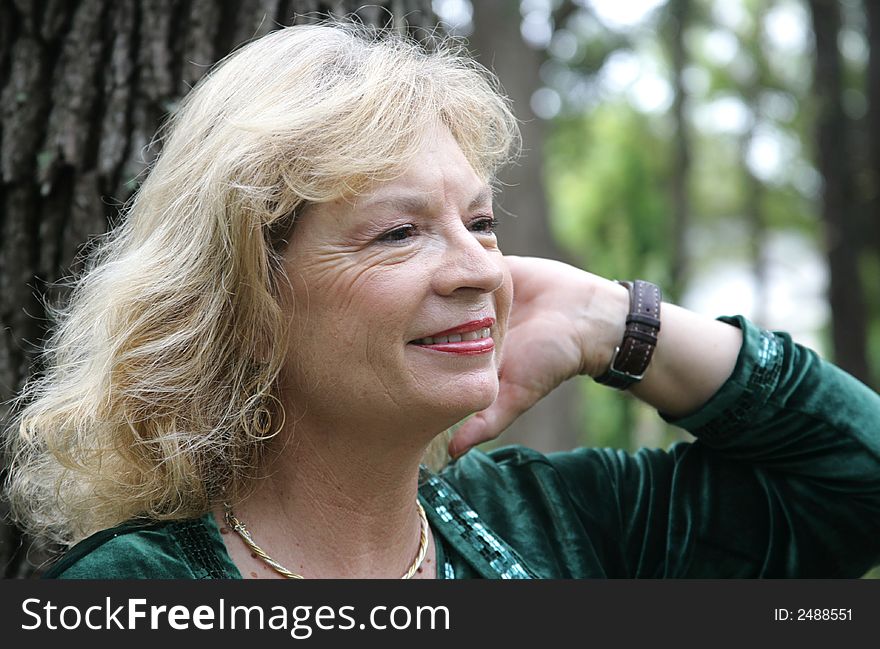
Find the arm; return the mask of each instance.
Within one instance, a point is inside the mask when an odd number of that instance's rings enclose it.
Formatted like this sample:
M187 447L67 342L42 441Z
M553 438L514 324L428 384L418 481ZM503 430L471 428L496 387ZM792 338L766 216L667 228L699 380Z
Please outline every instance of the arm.
M656 349L644 379L632 387L631 393L666 415L679 417L694 411L706 402L721 386L733 371L742 342L742 335L739 329L717 320L700 315L665 302L661 308L662 325ZM578 327L583 333L582 349L586 350L581 373L597 376L610 364L612 352L622 339L629 305L628 291L621 285L584 272L582 293L591 294L590 304L586 306ZM606 304L609 315L597 320L591 312Z
M669 452L642 449L633 456L608 450L582 449L550 456L577 510L591 512L584 520L603 521L594 532L606 540L604 546L620 551L604 557L610 573L641 577L858 577L880 560L880 396L807 349L794 344L787 335L763 332L742 319L731 319L743 327L744 343L731 376L700 410L672 422L695 433L699 442L674 446Z
M708 401L732 373L742 344L742 335L739 329L725 323L699 315L671 304L663 304L661 308L663 319L663 330L645 378L631 389L632 394L669 416L679 417L691 413Z
M659 344L650 368L635 394L699 437L698 443L678 445L669 451L641 451L633 457L621 452L582 449L554 457L577 509L602 520L609 547L621 546L627 573L637 576L855 576L880 558L880 396L782 334L773 336L739 321L744 330L664 304ZM625 289L572 267L543 260L511 259L516 295L501 370L502 387L495 405L464 423L452 445L493 437L520 413L564 379L579 373L595 375L604 370L622 336L628 300Z
M498 398L491 407L473 416L458 429L450 445L450 455L457 457L476 444L495 438L522 413L565 380L579 374L599 375L608 367L615 347L622 340L629 303L627 290L618 284L560 262L542 259L507 256L514 285L514 302L502 350L501 381ZM661 310L662 326L656 351L643 381L631 390L633 394L669 416L681 416L697 409L720 387L732 371L741 343L741 334L737 328L665 303Z

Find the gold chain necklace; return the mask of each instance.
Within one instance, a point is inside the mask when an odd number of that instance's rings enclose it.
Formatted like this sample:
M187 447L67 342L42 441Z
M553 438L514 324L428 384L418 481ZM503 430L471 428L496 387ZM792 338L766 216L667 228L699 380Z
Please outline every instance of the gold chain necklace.
M224 503L225 515L225 521L244 541L248 547L268 565L284 577L288 579L304 579L303 576L289 570L272 558L259 546L254 542L252 537L242 521L235 516L229 504ZM423 562L427 553L428 543L428 524L425 512L417 498L416 503L420 519L420 545L416 556L413 562L401 579L411 579Z

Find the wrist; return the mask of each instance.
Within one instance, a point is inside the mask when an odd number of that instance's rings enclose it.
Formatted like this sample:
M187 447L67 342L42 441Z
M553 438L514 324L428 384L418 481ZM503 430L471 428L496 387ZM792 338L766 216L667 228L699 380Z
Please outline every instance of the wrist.
M679 418L691 414L708 400L729 377L735 366L742 344L742 333L740 329L710 317L698 314L668 303L663 303L663 334L659 340L656 351L651 361L651 370L642 382L632 387L632 394L657 409L669 418Z
M600 375L593 378L598 383L621 390L626 389L642 381L649 366L658 342L658 336L661 326L660 317L662 294L658 286L643 280L617 281L627 288L629 295L629 306L624 335L615 350L608 368Z
M613 281L601 279L594 287L593 293L585 312L580 330L581 334L582 361L580 374L595 378L603 373L609 366L613 355L625 332L627 314L629 310L629 293L625 287Z

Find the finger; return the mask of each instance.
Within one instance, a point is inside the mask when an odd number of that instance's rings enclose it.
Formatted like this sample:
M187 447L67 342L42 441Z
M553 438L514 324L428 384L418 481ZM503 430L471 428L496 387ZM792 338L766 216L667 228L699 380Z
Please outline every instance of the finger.
M449 453L454 459L458 457L477 444L496 438L520 415L532 405L535 401L529 401L523 391L507 388L502 384L499 394L495 402L488 408L477 413L463 423L455 433L448 447Z
M487 414L490 418L492 414L485 412L480 412L471 417L457 429L448 446L448 451L451 458L456 459L462 455L474 446L492 438L485 435Z

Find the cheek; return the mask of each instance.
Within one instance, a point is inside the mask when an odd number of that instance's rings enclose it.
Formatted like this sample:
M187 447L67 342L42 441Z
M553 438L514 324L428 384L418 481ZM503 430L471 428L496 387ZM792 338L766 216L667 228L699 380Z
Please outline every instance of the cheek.
M335 349L361 357L373 358L380 351L387 357L387 345L399 339L402 343L418 303L414 269L394 266L383 266L368 268L350 266L344 269L342 260L336 260L340 263L324 264L301 274L295 286L295 296L300 307L296 319L296 329L307 339L318 338L333 344Z
M505 268L503 283L495 293L496 323L497 323L498 339L496 343L500 354L509 325L511 308L513 303L513 286L512 279L509 273Z
M308 305L296 315L293 337L287 375L290 383L314 412L332 411L344 403L349 407L377 407L390 394L397 395L406 393L404 386L413 380L406 370L406 345L421 303L413 287L414 268L384 267L361 272L339 271L324 276L325 282L303 273L294 292L302 300L308 297Z

